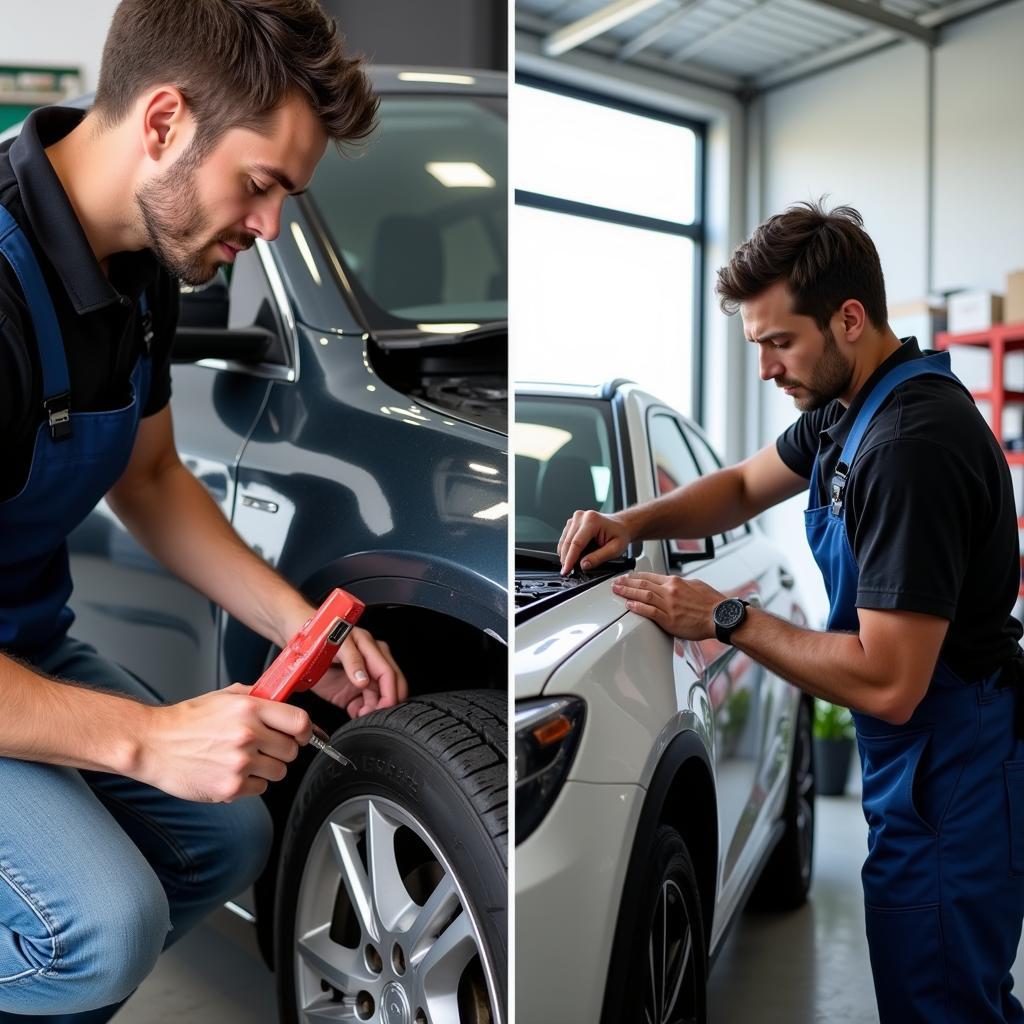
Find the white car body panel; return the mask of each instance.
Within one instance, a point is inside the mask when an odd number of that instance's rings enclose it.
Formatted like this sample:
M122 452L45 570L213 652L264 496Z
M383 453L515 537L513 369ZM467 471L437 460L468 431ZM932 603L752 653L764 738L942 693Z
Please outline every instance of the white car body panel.
M764 860L785 802L792 728L801 694L733 647L711 640L692 642L673 639L644 617L629 611L604 578L517 626L514 660L517 699L566 696L581 697L587 706L582 736L565 783L540 826L516 848L517 977L517 1018L525 1024L595 1024L600 1018L621 896L644 798L666 749L681 732L694 732L708 752L718 798L719 852L711 951L720 943ZM645 541L634 569L697 579L727 595L742 597L784 617L803 621L798 594L784 585L783 554L756 530L716 549L715 557L670 568L665 542ZM657 496L646 424L652 409L678 415L634 386L625 384L616 391L628 436L637 503ZM530 388L530 393L597 398L595 389Z

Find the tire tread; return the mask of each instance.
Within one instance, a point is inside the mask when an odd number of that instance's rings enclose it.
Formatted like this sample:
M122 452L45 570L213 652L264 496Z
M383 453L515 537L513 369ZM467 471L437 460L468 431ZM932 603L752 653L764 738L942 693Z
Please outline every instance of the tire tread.
M502 692L479 690L412 697L393 708L369 714L352 722L344 728L343 733L386 724L390 728L416 738L460 784L483 821L507 866L508 800L507 741L507 696Z

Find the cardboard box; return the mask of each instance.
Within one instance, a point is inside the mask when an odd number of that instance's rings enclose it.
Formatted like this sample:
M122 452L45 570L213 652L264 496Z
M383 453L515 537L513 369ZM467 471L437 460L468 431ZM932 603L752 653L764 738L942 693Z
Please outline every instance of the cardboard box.
M1024 324L1024 270L1019 270L1009 274L1007 278L1006 294L1004 304L1004 322L1008 324Z
M1003 304L1003 296L991 292L979 290L960 292L948 297L948 330L952 333L965 333L981 331L1002 322Z
M947 314L946 307L923 300L904 303L888 307L888 323L898 338L914 336L917 340L921 349L934 349L934 337L936 333L946 330Z

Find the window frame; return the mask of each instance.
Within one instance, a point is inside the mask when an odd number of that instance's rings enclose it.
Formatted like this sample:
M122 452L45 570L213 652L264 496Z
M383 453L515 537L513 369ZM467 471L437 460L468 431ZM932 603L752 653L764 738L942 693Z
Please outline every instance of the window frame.
M694 187L695 191L694 222L690 224L646 216L601 206L516 188L512 182L514 204L554 213L558 213L689 238L694 244L693 271L691 401L694 420L703 422L704 407L702 381L705 359L704 355L706 218L707 191L706 186L707 123L694 119L537 75L516 71L514 83L689 129L695 136Z
M682 448L690 458L697 473L691 483L702 478L705 474L686 436L683 422L675 411L665 406L653 406L647 410L646 423L646 444L650 465L652 490L656 497L661 497L657 476L658 468L652 429L656 419L663 418L675 426ZM686 552L673 549L673 539L666 539L661 541L667 564L671 570L693 562L705 562L713 559L716 554L715 536L706 536L704 550Z

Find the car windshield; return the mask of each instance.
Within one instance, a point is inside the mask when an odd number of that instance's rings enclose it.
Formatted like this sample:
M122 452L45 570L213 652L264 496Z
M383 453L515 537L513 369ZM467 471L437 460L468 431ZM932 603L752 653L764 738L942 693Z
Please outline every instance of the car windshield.
M576 509L592 509L607 513L621 509L619 475L612 435L609 403L597 400L523 397L516 400L515 456L515 541L518 548L554 551L567 519Z
M361 152L342 156L330 145L309 189L333 244L370 323L375 329L400 329L419 325L448 325L455 333L507 318L507 144L506 99L494 96L431 94L381 96L379 126Z

